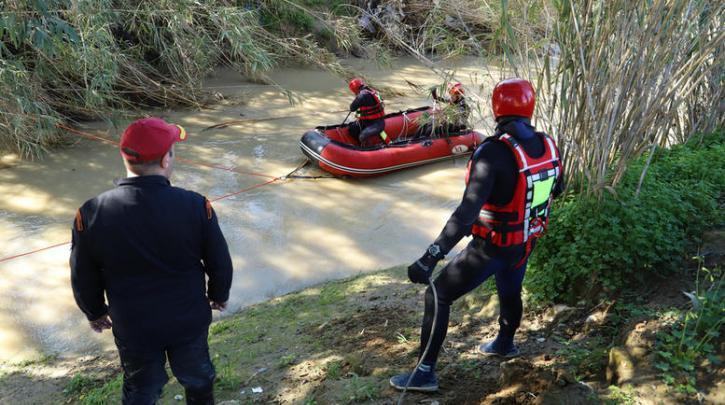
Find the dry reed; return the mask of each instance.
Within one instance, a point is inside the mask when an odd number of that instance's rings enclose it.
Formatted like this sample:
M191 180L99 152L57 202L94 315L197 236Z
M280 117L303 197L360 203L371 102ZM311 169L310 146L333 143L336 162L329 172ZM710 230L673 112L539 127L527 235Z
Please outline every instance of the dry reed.
M27 0L9 0L2 3L0 14L0 148L17 152L24 157L36 157L60 136L54 125L61 120L100 119L115 111L125 111L152 106L182 105L199 106L207 102L210 95L201 89L202 79L221 64L231 66L245 75L273 84L264 73L287 61L315 65L342 75L350 75L329 50L318 43L321 37L333 37L341 49L353 47L358 38L351 18L300 8L292 1L261 1L257 2L173 0L140 1L124 0L52 0L40 2ZM322 27L318 36L308 34L314 24Z
M725 4L703 0L655 0L651 1L605 0L560 0L553 2L557 15L554 23L545 37L544 48L532 46L524 40L527 36L507 35L503 40L510 61L509 72L532 79L539 91L537 114L543 127L559 139L567 170L581 190L595 193L618 183L631 159L654 147L683 142L697 132L710 131L723 124L723 56L725 32L722 28ZM520 21L517 28L525 33L525 24ZM508 24L513 27L517 22L509 20Z

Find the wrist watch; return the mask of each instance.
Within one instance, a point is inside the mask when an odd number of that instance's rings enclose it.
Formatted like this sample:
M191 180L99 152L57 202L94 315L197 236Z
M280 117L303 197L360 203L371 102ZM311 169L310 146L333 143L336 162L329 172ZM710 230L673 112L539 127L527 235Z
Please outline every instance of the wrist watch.
M428 248L427 251L429 254L437 259L442 257L441 252L440 246L439 245L434 243L435 244L431 244Z

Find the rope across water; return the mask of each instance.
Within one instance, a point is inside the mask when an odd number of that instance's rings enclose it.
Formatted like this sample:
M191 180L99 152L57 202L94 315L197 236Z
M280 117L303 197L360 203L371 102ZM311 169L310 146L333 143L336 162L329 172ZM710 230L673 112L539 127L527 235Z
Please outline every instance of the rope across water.
M177 158L178 161L186 164L203 167L227 171L250 176L266 178L267 180L250 186L237 191L209 199L213 202L219 201L262 187L290 179L308 179L329 178L326 176L299 176L294 174L304 167L310 161L306 159L293 170L286 175L282 176L276 176L239 169L235 167L229 167L182 158ZM59 123L57 127L75 135L88 139L111 145L118 146L119 142L76 129ZM68 241L66 242L58 243L30 251L0 258L1 263L70 244L72 242Z

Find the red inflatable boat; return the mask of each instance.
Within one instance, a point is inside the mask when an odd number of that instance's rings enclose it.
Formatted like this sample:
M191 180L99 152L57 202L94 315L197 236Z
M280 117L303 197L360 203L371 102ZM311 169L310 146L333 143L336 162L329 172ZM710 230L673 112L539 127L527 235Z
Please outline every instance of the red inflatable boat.
M306 132L300 140L300 146L303 152L307 156L322 169L336 176L365 177L373 176L465 155L472 153L484 138L482 134L471 130L466 130L444 136L414 137L418 127L417 118L424 114L429 114L432 107L423 107L385 115L385 132L392 141L387 145L381 144L370 147L361 147L356 139L349 135L347 125L322 126Z

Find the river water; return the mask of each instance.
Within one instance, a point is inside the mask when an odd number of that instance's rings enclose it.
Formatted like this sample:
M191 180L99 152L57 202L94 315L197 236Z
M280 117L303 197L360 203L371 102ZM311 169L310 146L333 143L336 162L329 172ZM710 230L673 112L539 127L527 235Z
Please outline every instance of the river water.
M233 258L235 273L228 313L251 304L327 280L408 263L416 259L436 236L462 196L466 157L364 180L328 179L300 179L281 181L219 200L214 204ZM280 86L292 90L301 101L293 105L275 86L250 83L232 71L221 71L207 81L206 86L231 100L201 110L153 112L186 127L190 136L187 142L177 145L177 157L274 176L286 175L304 160L297 142L305 130L317 125L340 123L352 98L343 79L315 69L281 68L270 76ZM11 156L2 156L0 162L0 259L69 241L71 223L76 209L86 200L114 186L112 181L125 175L117 148L101 142L79 138L72 146L53 151L40 161L20 161ZM69 354L88 353L113 347L111 333L93 334L73 300L69 282L68 260L70 244L63 245L0 263L0 361L16 361L50 353ZM347 61L375 84L400 95L386 99L387 112L429 104L424 94L414 92L405 79L427 87L438 83L441 79L413 59L400 58L391 67L380 68L364 60ZM211 199L240 191L268 179L194 164L177 161L172 184L202 193ZM472 94L490 95L491 67L479 67L476 60L458 61L457 76ZM127 120L115 128L105 123L85 124L84 130L116 141ZM206 127L229 120L270 118L286 117L203 131ZM477 114L479 130L486 132L487 105L483 105L483 117ZM304 168L301 174L322 175L317 169Z

